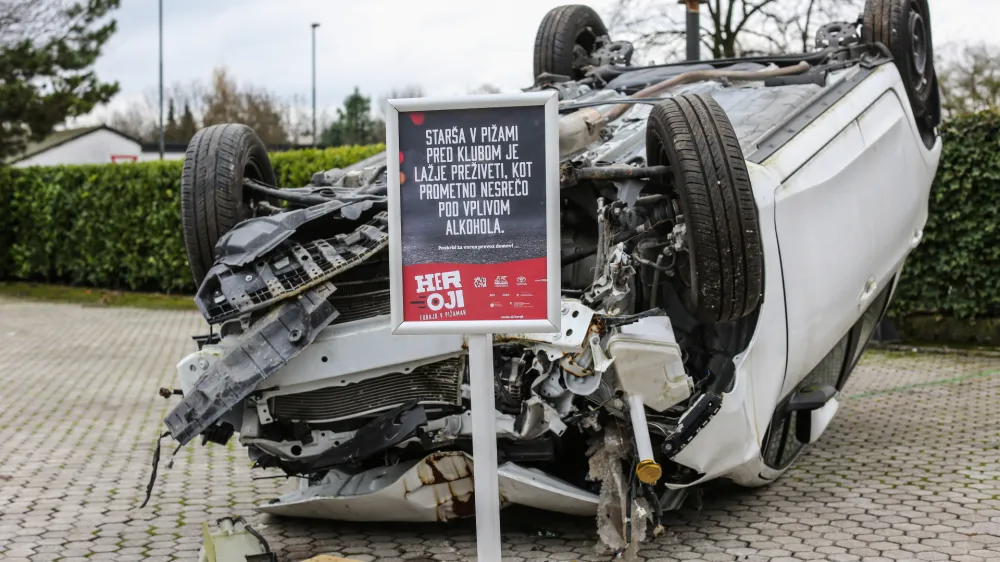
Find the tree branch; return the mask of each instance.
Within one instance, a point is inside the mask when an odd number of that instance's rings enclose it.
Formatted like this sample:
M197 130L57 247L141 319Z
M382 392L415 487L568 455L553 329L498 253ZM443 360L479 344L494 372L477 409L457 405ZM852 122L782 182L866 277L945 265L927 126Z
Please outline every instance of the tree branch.
M754 5L749 11L746 10L747 2L744 2L744 17L733 31L733 35L737 35L745 28L748 21L757 13L769 5L777 1L778 0L763 0L758 4Z

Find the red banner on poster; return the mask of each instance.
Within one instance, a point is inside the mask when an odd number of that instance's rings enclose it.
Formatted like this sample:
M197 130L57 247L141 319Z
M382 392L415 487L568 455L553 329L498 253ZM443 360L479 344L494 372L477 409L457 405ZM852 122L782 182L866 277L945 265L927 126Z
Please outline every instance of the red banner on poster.
M545 320L546 316L546 258L531 259L493 264L421 264L404 266L404 321L413 322L448 320Z

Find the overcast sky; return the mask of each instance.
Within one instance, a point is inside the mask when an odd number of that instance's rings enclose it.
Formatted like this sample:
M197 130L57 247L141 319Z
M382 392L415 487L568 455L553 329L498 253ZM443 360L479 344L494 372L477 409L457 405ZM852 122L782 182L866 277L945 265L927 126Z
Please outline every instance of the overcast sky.
M419 83L429 95L460 95L485 82L511 92L531 84L533 39L542 16L551 8L567 0L507 0L503 2L445 0L164 0L164 80L167 85L177 82L208 81L213 67L226 65L239 82L263 86L287 100L298 93L309 105L311 97L311 22L317 22L317 104L332 113L356 85L374 100L393 87ZM110 40L96 66L101 79L120 81L121 92L111 105L112 110L142 97L144 93L155 93L158 79L158 17L156 0L123 0L117 15L119 32ZM991 40L1000 17L1000 0L930 0L935 43ZM583 0L604 16L614 0Z

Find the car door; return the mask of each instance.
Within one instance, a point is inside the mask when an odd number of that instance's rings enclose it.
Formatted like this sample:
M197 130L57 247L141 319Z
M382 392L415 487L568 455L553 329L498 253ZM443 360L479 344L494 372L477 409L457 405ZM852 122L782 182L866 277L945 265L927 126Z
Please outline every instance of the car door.
M865 189L859 193L864 208L871 211L864 214L872 235L870 284L864 300L858 305L863 309L869 306L873 298L893 277L907 253L919 243L928 212L929 191L933 182L934 162L929 167L927 158L930 154L926 151L908 114L907 98L899 96L895 90L888 90L860 115L858 123L865 145L864 153L858 158L856 165L864 170L867 179Z
M826 137L827 142L786 179L775 195L775 220L785 292L788 335L787 368L781 396L785 395L842 340L860 315L857 304L872 272L872 238L870 211L866 207L871 196L870 170L856 163L865 156L866 146L858 123L851 118L840 131ZM813 127L831 126L831 121L814 123Z

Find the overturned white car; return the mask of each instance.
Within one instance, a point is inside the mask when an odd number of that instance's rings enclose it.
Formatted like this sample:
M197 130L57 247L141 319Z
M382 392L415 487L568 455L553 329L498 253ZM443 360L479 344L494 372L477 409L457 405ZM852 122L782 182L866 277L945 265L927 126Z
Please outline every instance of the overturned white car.
M937 131L940 113L926 0L868 0L860 21L824 26L811 54L632 67L630 44L611 41L600 18L584 5L555 8L541 23L535 48L535 89L556 89L560 98L562 277L562 333L497 336L495 343L495 394L501 502L598 517L602 541L617 550L637 541L662 510L678 506L688 488L721 476L750 487L778 479L807 444L819 438L838 410L838 396L889 304L906 257L920 241L941 146ZM346 169L319 172L308 187L279 189L264 146L245 125L221 125L202 130L192 139L184 165L182 206L185 243L199 289L196 302L213 329L178 366L182 398L166 419L167 431L182 444L198 437L224 444L236 432L256 466L303 477L298 490L260 505L268 513L350 520L441 521L474 514L466 343L461 336L391 336L389 316L385 154Z

